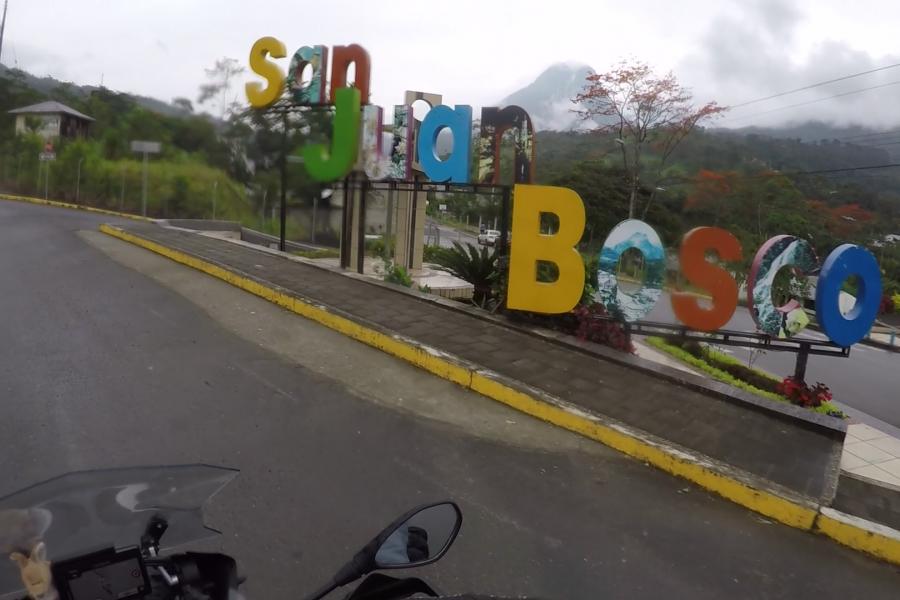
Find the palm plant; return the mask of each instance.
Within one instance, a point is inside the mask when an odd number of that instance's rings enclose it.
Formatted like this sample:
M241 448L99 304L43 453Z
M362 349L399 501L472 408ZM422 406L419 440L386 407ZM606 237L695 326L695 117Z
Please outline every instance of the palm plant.
M433 261L442 270L468 282L474 286L473 300L477 305L484 306L487 300L491 298L493 293L492 285L498 274L497 267L497 253L495 249L490 250L486 247L478 248L469 243L464 246L454 240L452 248L441 248L434 252Z

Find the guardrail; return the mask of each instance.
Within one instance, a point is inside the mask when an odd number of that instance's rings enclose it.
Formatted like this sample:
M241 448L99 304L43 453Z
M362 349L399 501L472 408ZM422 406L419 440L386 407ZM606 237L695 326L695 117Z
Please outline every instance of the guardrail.
M891 349L900 350L900 340L898 340L898 331L896 328L889 326L879 326L877 325L872 327L866 337L868 341L889 346Z

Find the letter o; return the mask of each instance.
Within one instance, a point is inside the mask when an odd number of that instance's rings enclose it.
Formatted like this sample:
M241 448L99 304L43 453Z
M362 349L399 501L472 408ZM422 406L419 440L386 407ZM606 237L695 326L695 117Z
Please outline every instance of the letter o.
M876 259L868 250L853 244L843 244L831 252L822 266L816 290L816 308L817 320L830 340L839 346L848 347L865 337L877 315L882 293L881 273ZM846 316L841 315L839 303L841 288L845 280L852 275L857 275L859 287L855 305Z

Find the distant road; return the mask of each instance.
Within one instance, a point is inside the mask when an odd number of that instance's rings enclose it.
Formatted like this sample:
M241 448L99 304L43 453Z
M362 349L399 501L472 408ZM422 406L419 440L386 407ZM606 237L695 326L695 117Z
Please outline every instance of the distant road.
M478 244L477 236L467 232L445 225L440 224L432 219L426 219L425 232L425 238L426 244L437 245L441 247L448 248L452 247L455 240L465 246L467 243L477 246Z
M863 412L894 427L900 427L900 385L896 370L900 368L900 354L858 343L852 349L849 357L810 356L807 369L807 380L812 383L820 381L831 389L837 402L843 405ZM793 374L795 363L795 353L769 351L760 354L753 364L780 377ZM724 329L744 331L756 331L756 326L747 308L740 306ZM669 296L666 292L648 316L647 320L676 323ZM750 358L750 349L738 347L720 347L723 351L745 362ZM825 334L809 329L800 336L820 340L827 340Z

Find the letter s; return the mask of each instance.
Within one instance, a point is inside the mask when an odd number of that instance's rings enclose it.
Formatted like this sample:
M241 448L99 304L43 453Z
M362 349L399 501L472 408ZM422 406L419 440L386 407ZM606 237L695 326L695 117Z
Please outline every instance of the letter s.
M741 244L735 236L724 229L712 227L696 227L684 235L680 251L680 267L687 281L708 291L712 297L712 307L706 310L700 306L694 294L683 292L672 292L671 302L676 318L690 328L706 331L716 330L728 323L737 306L738 288L732 276L723 268L707 261L705 255L708 250L715 251L721 261L736 261L741 259L742 253Z
M261 76L267 81L267 85L264 89L259 82L248 82L245 86L245 90L249 103L255 108L264 108L274 103L280 96L282 92L285 78L283 71L273 62L267 60L268 55L274 58L284 58L286 54L285 44L273 37L263 37L255 42L250 53L249 63L252 71Z

